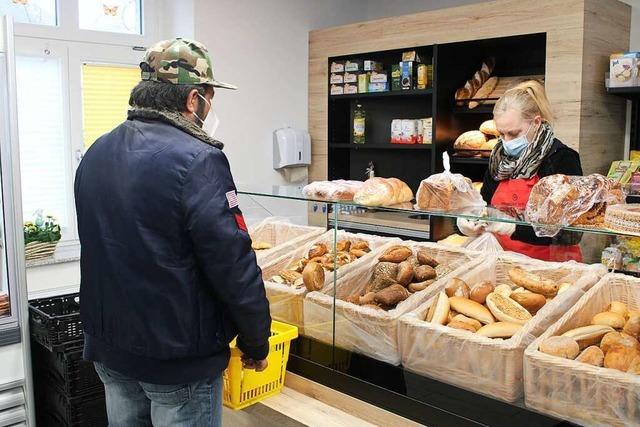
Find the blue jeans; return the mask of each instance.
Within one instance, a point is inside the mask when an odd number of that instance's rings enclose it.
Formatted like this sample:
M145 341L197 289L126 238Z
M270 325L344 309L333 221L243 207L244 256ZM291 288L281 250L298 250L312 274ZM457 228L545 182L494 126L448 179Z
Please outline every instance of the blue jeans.
M109 422L109 427L136 427L141 426L170 427L222 427L222 396L223 390L222 375L213 380L205 380L189 384L179 385L160 385L141 382L118 373L97 362L94 364L97 372L105 387L106 403Z

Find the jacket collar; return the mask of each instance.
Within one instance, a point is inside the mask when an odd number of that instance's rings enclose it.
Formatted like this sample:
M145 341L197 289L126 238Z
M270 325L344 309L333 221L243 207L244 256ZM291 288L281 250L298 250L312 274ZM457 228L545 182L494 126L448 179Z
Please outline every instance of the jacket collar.
M156 120L161 121L177 128L198 139L207 144L222 150L224 146L223 143L210 137L210 136L199 127L192 122L186 119L181 113L163 110L158 110L150 108L140 107L134 107L128 110L128 119L131 120L137 119Z

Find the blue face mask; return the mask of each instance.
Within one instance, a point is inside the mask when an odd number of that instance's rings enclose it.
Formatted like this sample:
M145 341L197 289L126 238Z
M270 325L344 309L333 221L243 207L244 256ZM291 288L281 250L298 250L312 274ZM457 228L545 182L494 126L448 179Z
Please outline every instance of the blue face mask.
M503 150L508 156L518 158L529 144L529 141L527 137L533 123L531 124L525 133L521 136L508 141L503 141Z

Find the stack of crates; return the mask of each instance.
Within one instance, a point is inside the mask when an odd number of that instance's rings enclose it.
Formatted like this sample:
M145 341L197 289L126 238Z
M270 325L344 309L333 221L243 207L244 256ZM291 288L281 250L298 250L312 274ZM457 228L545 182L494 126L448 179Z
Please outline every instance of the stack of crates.
M103 385L95 371L93 364L82 359L83 345L83 330L79 312L79 297L77 293L66 295L29 301L32 343L32 364L36 403L36 416L38 425L78 427L90 426L95 427L107 426L107 420Z

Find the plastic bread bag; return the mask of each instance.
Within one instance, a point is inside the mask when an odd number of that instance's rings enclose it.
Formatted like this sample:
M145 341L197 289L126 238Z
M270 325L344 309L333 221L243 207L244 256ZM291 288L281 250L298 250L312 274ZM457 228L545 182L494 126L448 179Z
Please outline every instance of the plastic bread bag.
M486 204L479 192L473 188L472 181L460 174L450 173L450 163L448 153L444 151L443 158L444 172L432 175L421 182L416 197L416 209L429 210L441 210L446 211L464 208L477 207L484 207Z
M489 232L485 232L477 237L470 239L465 243L463 247L470 250L483 252L484 253L489 253L502 252L503 249L499 242L493 233Z
M579 226L602 226L604 222L604 215L607 205L625 203L626 196L620 183L599 174L593 174L586 176L569 176L560 174L543 177L532 189L525 211L525 220L534 223L533 228L538 237L555 237L562 227L574 225Z
M362 187L363 183L362 181L347 180L337 180L333 181L319 181L313 182L303 187L302 192L304 196L312 199L329 200L344 200L349 201L353 200L354 194Z

